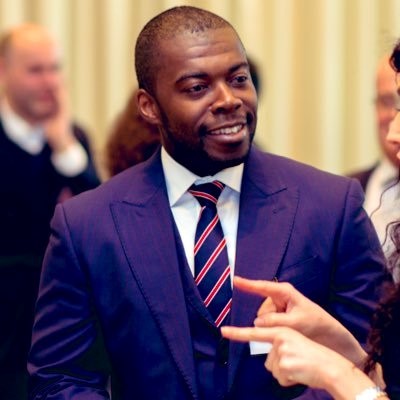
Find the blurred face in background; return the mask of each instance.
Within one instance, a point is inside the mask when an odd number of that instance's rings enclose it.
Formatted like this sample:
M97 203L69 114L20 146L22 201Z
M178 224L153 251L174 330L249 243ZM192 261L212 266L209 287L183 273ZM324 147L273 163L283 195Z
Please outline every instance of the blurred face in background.
M390 65L388 57L386 56L378 63L376 85L376 98L375 102L376 108L376 115L379 143L386 157L391 161L393 165L399 166L400 162L397 156L398 150L398 146L391 141L387 140L387 136L391 122L396 116L400 101L397 91L396 74Z
M0 59L0 80L3 91L12 110L28 122L32 124L38 124L53 116L58 110L57 92L61 84L60 57L60 52L52 37L43 29L35 27L27 27L13 33L6 51Z
M400 162L400 105L397 109L395 116L391 122L389 126L389 131L387 137L388 144L393 148L394 148L394 152L397 158L398 165ZM397 96L397 101L399 105L400 99L400 78L398 75L396 78Z

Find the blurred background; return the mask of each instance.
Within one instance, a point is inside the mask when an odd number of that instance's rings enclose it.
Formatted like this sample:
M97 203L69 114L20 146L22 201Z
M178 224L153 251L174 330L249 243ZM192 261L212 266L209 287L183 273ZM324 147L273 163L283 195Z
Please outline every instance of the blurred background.
M335 173L344 173L372 164L378 155L374 107L376 63L381 56L390 50L400 34L400 0L196 0L190 1L150 0L0 0L0 30L22 22L30 21L43 24L55 33L62 45L74 118L89 130L98 165L102 167L102 153L111 124L123 107L136 84L133 65L134 44L139 31L148 20L161 11L176 5L189 4L213 11L230 21L237 30L259 71L262 86L259 102L259 121L256 138L258 145L266 150L302 161Z

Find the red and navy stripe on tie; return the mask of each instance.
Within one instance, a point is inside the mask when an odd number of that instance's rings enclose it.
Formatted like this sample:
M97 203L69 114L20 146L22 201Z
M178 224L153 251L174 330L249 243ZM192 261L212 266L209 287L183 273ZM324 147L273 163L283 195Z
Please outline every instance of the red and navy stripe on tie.
M226 322L231 308L232 296L232 292L230 280L230 268L227 251L226 242L218 215L216 206L220 195L224 187L222 183L218 181L212 181L214 182L193 186L188 191L197 199L201 206L201 211L196 231L194 250L195 268L195 282L206 306L214 320L217 328Z

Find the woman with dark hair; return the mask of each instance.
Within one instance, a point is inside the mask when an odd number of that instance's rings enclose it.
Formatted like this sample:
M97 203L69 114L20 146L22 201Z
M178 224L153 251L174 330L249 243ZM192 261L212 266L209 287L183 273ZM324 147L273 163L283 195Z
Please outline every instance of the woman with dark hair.
M124 109L119 115L112 127L105 149L105 158L106 168L109 176L113 176L136 164L146 160L153 154L160 144L160 137L156 127L148 123L139 115L136 98L137 93L137 89L132 92L128 100Z
M223 336L232 340L247 341L266 341L271 343L272 347L265 364L282 386L290 386L298 383L325 390L336 399L345 400L372 400L380 398L400 399L400 282L395 283L387 292L376 311L369 340L368 354L347 329L321 308L306 298L288 283L257 281L235 278L235 285L239 289L267 297L258 312L254 328L222 327ZM400 220L389 225L391 237L395 245L395 249L388 262L389 269L396 272L400 267ZM398 158L400 158L400 109L392 122L386 139L399 146ZM390 63L396 73L400 75L400 40L395 47L390 58ZM400 82L398 81L398 92L400 96Z

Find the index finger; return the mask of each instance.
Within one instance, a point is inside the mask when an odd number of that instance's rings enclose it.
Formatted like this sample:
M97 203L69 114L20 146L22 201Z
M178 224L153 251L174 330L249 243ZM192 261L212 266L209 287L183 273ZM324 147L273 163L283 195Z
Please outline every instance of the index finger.
M246 292L251 293L265 297L270 297L273 301L275 303L281 307L286 305L289 299L291 299L296 296L297 292L292 285L286 282L277 282L262 280L252 280L236 276L235 275L233 282L235 287Z
M242 327L226 326L222 326L221 329L221 333L223 337L233 340L241 342L257 341L264 342L272 342L281 329L282 328L270 327L272 328L254 327Z

